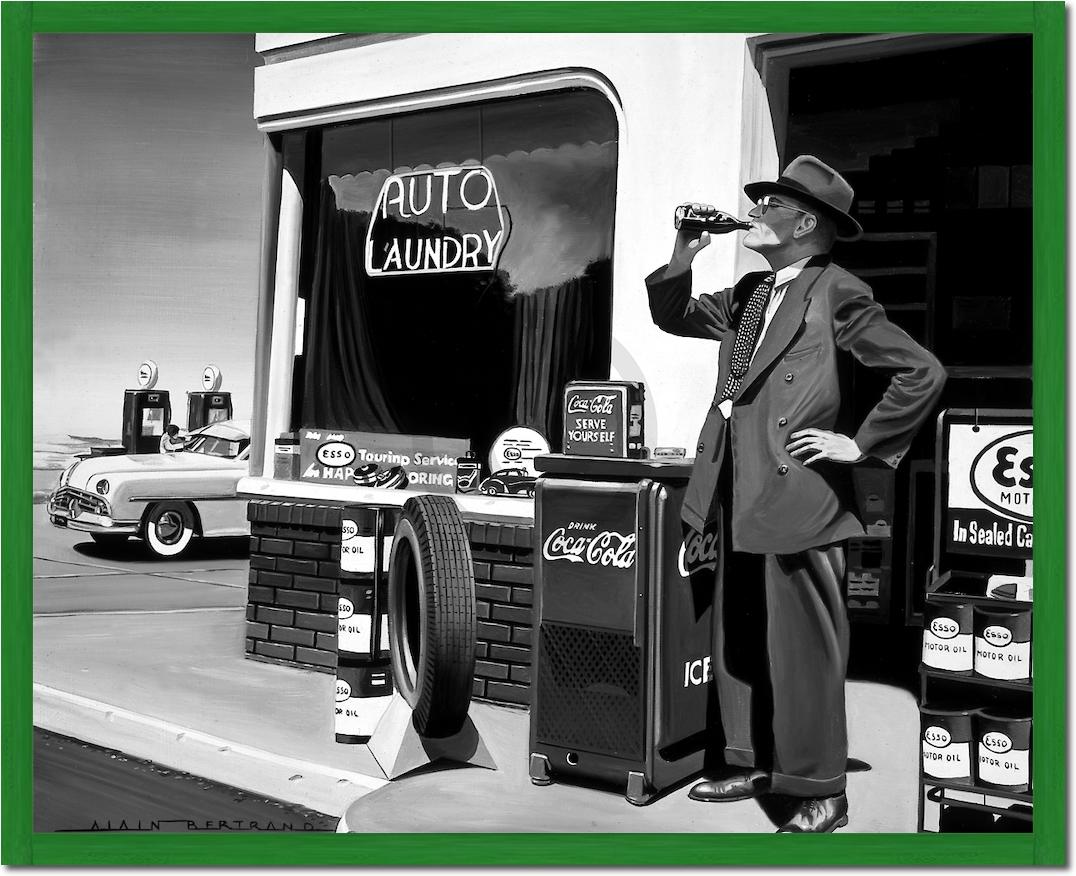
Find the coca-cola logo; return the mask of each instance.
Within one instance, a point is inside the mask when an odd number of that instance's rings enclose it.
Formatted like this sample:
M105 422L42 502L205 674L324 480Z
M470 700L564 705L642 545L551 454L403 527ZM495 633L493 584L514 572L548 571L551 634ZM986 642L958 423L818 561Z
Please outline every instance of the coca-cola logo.
M718 532L702 533L693 531L682 543L678 555L678 569L681 577L686 578L699 571L707 569L715 569L717 562Z
M549 534L543 546L543 556L547 561L565 560L572 563L586 563L597 566L611 566L623 569L630 568L634 564L637 551L635 534L625 535L615 531L607 530L593 534L571 534L566 527L559 527Z
M593 396L573 395L569 397L567 414L586 413L604 415L614 415L614 401L617 395L611 394L601 394Z

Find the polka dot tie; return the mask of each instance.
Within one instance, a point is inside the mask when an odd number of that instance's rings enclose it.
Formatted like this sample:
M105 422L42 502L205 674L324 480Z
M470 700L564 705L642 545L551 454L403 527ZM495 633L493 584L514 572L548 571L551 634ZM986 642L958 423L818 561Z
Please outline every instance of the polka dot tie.
M764 277L750 296L741 316L735 339L730 372L722 396L722 400L734 398L748 370L759 337L762 324L762 318L776 279L776 272L771 272Z

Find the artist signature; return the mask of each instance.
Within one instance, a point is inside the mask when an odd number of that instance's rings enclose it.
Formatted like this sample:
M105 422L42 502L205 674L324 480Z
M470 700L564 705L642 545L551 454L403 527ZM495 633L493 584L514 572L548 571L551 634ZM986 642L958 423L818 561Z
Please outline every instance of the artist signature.
M141 819L95 820L89 828L72 829L81 832L177 832L294 832L333 831L332 827L321 828L309 822L276 821L272 820L260 821L233 819L196 820L192 819Z

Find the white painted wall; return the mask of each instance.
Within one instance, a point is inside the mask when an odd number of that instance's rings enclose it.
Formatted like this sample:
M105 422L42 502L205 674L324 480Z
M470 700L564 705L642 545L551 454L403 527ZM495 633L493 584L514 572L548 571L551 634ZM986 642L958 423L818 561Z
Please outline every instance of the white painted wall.
M673 244L672 216L675 205L690 200L706 201L744 215L749 206L741 185L752 178L776 178L776 150L765 95L745 48L749 34L434 34L282 61L255 69L255 116L265 127L302 126L324 111L362 114L376 104L421 107L426 93L445 90L561 70L592 71L595 83L606 81L620 121L618 188L614 256L613 377L645 381L647 391L646 432L648 446L684 445L692 456L697 434L715 388L718 347L715 343L674 338L659 331L651 323L643 277L667 260ZM696 291L710 291L730 284L740 271L757 265L743 256L738 235L716 240L696 262ZM284 393L283 383L272 380L269 395ZM499 86L506 94L520 88L509 80Z

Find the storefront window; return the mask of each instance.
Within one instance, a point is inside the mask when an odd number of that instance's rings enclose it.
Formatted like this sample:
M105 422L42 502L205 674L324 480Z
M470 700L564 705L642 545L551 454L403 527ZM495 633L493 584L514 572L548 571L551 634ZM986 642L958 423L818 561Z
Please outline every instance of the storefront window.
M482 457L500 431L519 424L540 430L557 450L561 431L561 394L567 380L608 378L611 334L611 263L617 154L617 120L608 102L596 92L576 90L429 111L309 131L306 155L307 198L318 210L304 244L303 295L308 298L303 361L297 372L296 424L304 428L352 430L467 438ZM377 202L384 186L390 206Z

